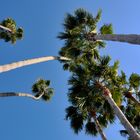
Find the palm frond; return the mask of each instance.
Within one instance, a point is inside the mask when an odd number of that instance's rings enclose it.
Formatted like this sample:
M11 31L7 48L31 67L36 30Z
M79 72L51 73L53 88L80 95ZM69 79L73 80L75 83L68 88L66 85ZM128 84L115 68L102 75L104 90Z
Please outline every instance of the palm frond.
M72 118L73 117L77 115L77 108L73 106L68 106L70 107L66 108L65 112L66 110L66 119Z
M139 88L140 84L140 76L138 74L134 73L132 73L129 79L130 87L134 88L136 90Z
M124 85L127 84L126 75L122 70L121 73L119 76L119 80L123 86Z
M99 115L97 118L100 123L101 126L103 127L107 127L108 123L108 121L105 115Z
M56 37L62 40L71 38L72 36L67 32L60 32L58 36Z
M71 122L71 127L74 131L77 135L79 131L80 132L83 128L83 119L84 119L82 115L78 114L76 115L78 116L76 116L72 118L71 117L70 124Z
M65 18L64 22L63 26L64 24L65 31L70 30L71 30L77 26L77 21L75 17L71 14L67 13Z
M18 39L22 39L23 37L23 27L22 29L21 27L17 29L16 34L16 38Z
M80 8L75 11L76 20L77 20L79 24L86 23L87 19L87 16L88 14L84 9Z
M95 20L96 23L100 21L99 20L101 19L102 10L100 9L99 9L97 14L94 20Z
M42 99L45 101L49 101L52 97L54 92L53 88L48 88L46 92L43 94Z
M111 57L109 56L103 56L102 58L101 56L100 62L102 66L107 66L109 63L111 59Z
M87 122L85 126L85 130L86 134L90 135L97 136L98 132L96 128L96 126L94 122Z
M113 34L113 29L112 24L107 24L103 25L100 29L100 33L103 34Z

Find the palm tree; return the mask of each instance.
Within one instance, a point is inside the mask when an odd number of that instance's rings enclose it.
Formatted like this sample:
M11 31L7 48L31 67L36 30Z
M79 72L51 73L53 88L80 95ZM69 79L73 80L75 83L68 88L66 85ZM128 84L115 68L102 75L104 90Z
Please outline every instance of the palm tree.
M83 68L86 64L87 66L87 72L90 73L91 78L88 79L90 84L91 84L93 89L96 89L96 91L103 99L101 100L106 100L110 105L114 111L114 112L124 126L128 132L131 138L136 140L140 140L140 136L126 118L118 106L121 106L123 91L124 93L124 88L122 88L124 84L123 75L119 76L117 72L118 68L118 62L115 62L113 66L109 66L110 57L109 56L100 58L98 54L97 57L94 56L94 52L99 52L93 50L97 50L97 46L101 46L104 47L104 43L102 41L98 40L92 40L88 39L88 35L90 35L90 33L95 34L95 32L93 33L91 32L95 31L97 22L99 21L101 13L99 10L98 15L94 17L89 13L82 9L79 9L75 11L74 15L68 14L67 15L64 22L64 32L60 33L58 37L65 40L65 44L64 45L60 51L60 55L63 56L68 57L72 60L70 63L66 63L64 64L64 68L69 70L73 72L75 65L79 64ZM112 27L113 26L109 25L107 26L103 26L100 30L101 33L104 34L112 33ZM116 103L118 99L119 103L116 104ZM77 75L80 73L78 72L75 74ZM89 56L88 54L89 51Z
M127 89L125 93L125 95L124 99L125 103L121 108L123 112L129 121L131 123L138 133L140 133L140 112L139 114L140 108L140 76L138 74L134 73L132 73L129 78L128 85L126 89ZM120 132L122 136L127 136L129 140L131 139L132 140L129 136L127 130L121 130Z
M36 64L37 63L46 62L52 60L58 60L65 61L69 61L70 59L65 57L51 56L47 56L45 57L35 58L33 59L25 60L17 62L15 62L13 63L0 66L0 73L12 70L17 68L22 67L29 65Z
M114 108L115 113L123 125L127 131L129 135L132 139L139 140L140 140L140 136L134 128L127 119L120 109L114 101L112 97L111 93L108 88L107 88L104 86L100 84L98 84L98 88L99 87L102 89L104 98L108 101L112 108L113 110Z
M113 123L115 118L114 113L107 101L103 100L102 101L102 97L96 93L96 89L92 87L90 77L91 79L90 74L88 70L85 65L81 64L82 65L75 65L73 69L72 70L73 74L70 80L69 79L69 83L71 86L69 90L68 97L68 98L71 104L72 102L72 108L71 106L66 109L66 113L67 113L66 117L67 119L69 118L71 122L71 125L75 132L77 133L83 129L85 128L86 134L91 134L96 136L98 132L100 134L103 140L107 139L102 129L105 127L107 127L108 123ZM76 108L76 112L80 113L78 118L77 117L77 116L73 110L74 109L75 110ZM76 119L80 120L79 122L75 121L78 120ZM78 119L79 117L82 119ZM94 127L95 125L95 129Z
M90 87L86 85L83 85L83 87L90 91L95 91L91 94L94 95L98 95L99 99L100 97L102 102L104 100L107 101L110 105L112 109L113 109L115 114L119 119L128 132L130 137L133 139L138 140L140 140L140 136L139 135L127 119L118 106L121 106L123 92L125 91L125 88L123 87L124 83L123 75L118 76L117 72L118 66L118 62L115 62L113 66L109 66L110 57L108 56L104 56L99 59L92 62L87 62L79 64L79 68L75 71L74 68L70 70L74 73L74 79L78 81L78 82L82 81L81 82L87 81L88 84L89 82ZM68 97L73 99L69 101L77 100L77 97L74 97L79 93L80 98L83 98L84 94L91 99L91 98L81 87L81 94L80 93L76 91L78 93L76 94L70 94L70 97ZM82 106L86 104L86 100L84 97L84 99L82 102ZM72 89L74 88L76 83L73 83L72 85ZM85 66L86 72L82 70ZM77 87L77 89L80 89L80 87ZM78 78L81 80L77 80ZM80 95L82 94L83 92L83 95ZM88 75L88 79L87 77Z
M16 96L21 97L27 97L31 98L35 100L38 100L42 98L42 99L46 101L50 100L52 95L53 95L53 89L51 88L49 88L50 82L51 81L47 80L39 79L34 85L33 83L32 90L32 91L35 95L30 94L26 93L22 93L10 92L0 93L0 97L12 97Z
M97 16L93 17L92 14L91 14L85 10L81 8L79 9L77 9L74 13L74 15L70 14L67 14L67 15L64 22L64 32L60 33L60 34L58 37L62 39L80 39L81 41L86 40L94 42L100 41L101 43L101 40L113 41L124 42L134 44L140 44L140 35L132 34L113 34L113 29L111 24L104 24L100 29L98 33L97 34L96 27L97 29L97 24L101 17L101 10L98 11Z
M103 80L103 82L99 81L94 81L95 83L96 84L93 86L97 86L98 90L102 93L104 94L102 95L105 100L108 101L108 102L112 108L119 119L126 129L129 135L132 139L140 139L140 136L139 135L133 127L126 118L125 116L117 105L114 100L116 100L116 99L115 95L113 98L113 93L114 95L116 91L116 94L120 94L120 93L124 92L124 88L122 89L121 77L123 76L121 76L119 77L115 75L115 72L113 75L113 70L114 72L116 71L112 66L111 69L107 66L109 61L109 58L106 57L101 60L101 65L105 65L103 66L106 67L103 73L100 75ZM95 72L95 75L93 75L98 77L98 74L97 76ZM118 97L118 99L120 99L123 97ZM102 77L104 74L104 78ZM116 67L115 64L114 66ZM94 69L96 69L95 67ZM100 64L99 65L100 67Z
M50 100L53 94L53 89L51 88L49 88L50 82L51 81L47 80L40 79L38 80L37 81L32 87L32 91L35 95L36 98L40 98L40 96L43 100L47 101Z
M126 82L128 83L126 88L126 92L125 90L124 95L127 99L127 100L131 100L135 105L140 107L140 76L136 73L132 73L130 76L128 81Z
M99 54L98 53L98 48L105 47L105 43L101 41L95 41L97 42L89 41L85 38L85 35L92 31L96 29L96 25L100 18L101 11L100 10L95 18L90 14L82 9L79 9L75 11L75 16L68 14L67 15L64 22L64 32L60 32L58 36L59 39L61 39L65 40L64 46L61 49L59 53L62 57L63 56L70 58L75 61L75 59L79 57L83 57L89 59L92 57L98 58Z
M17 28L15 21L11 18L8 18L4 20L0 23L0 39L2 39L6 41L7 42L12 41L10 42L14 44L18 39L22 39L23 37L23 30L20 26L20 28Z

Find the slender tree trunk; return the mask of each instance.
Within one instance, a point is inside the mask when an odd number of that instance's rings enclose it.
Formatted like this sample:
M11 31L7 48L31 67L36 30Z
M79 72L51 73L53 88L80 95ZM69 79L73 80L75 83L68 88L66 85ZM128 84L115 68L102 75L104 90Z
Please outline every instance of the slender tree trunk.
M132 44L135 44L140 45L140 35L134 34L125 34L127 35L123 34L89 34L87 38L89 40L95 41L96 40L102 40L111 41L124 42Z
M107 139L104 133L100 124L95 115L92 115L93 118L95 122L96 127L101 136L102 140L107 140Z
M124 96L128 98L133 101L133 102L139 106L140 106L140 101L139 101L134 97L133 97L131 92L126 92L125 94L124 92Z
M10 92L6 92L4 93L0 93L0 97L12 97L16 96L21 97L27 97L31 98L35 100L39 100L43 95L45 93L40 94L40 96L36 97L30 94L26 93L20 93Z
M44 62L46 62L52 60L71 60L65 57L51 56L47 56L45 57L35 58L33 59L25 60L17 62L15 62L13 63L0 66L0 73L8 71L21 67L25 66L39 63Z
M8 32L12 33L12 30L8 28L1 25L0 26L0 32Z
M128 133L130 137L134 140L140 140L140 136L133 127L127 119L123 113L117 105L113 99L109 89L105 87L100 83L98 83L97 86L99 86L103 91L103 96L105 99L105 101L106 99L114 111L117 117L118 117L122 124L124 126Z

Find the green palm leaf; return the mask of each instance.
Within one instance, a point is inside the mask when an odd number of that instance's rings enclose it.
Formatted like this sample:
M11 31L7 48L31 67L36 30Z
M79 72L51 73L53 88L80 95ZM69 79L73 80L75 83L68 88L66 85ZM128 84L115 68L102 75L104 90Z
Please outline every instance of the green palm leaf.
M32 90L32 92L36 94L35 96L38 97L41 95L42 95L42 99L46 101L49 101L51 98L53 94L53 89L51 88L49 88L50 82L51 81L47 80L40 79L38 80L37 81L34 85L33 83Z

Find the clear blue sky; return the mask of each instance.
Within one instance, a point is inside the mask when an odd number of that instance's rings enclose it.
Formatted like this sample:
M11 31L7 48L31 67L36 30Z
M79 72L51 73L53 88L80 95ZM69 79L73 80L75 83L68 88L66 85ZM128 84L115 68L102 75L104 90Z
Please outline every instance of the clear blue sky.
M0 10L1 15L0 20L2 20L7 17L11 17L14 18L18 25L22 26L25 32L23 41L18 41L13 47L11 44L0 41L0 64L4 64L26 59L43 56L53 55L57 55L59 50L64 43L56 38L58 32L62 31L62 23L66 12L72 12L77 8L83 7L94 14L100 7L103 12L101 21L99 25L100 26L104 23L113 23L114 31L116 33L133 33L140 34L140 17L139 10L140 0L127 1L117 0L118 1L108 0L107 1L101 0L26 0L5 0L0 2L1 7ZM67 81L70 75L69 73L62 70L62 65L58 62L51 62L39 64L18 69L8 72L0 74L0 92L12 91L19 92L27 92L31 93L31 87L34 82L37 79L41 77L46 79L50 79L52 82L51 86L55 88L55 94L53 97L51 102L47 103L40 101L36 102L30 99L24 98L8 98L0 99L0 140L7 140L54 140L58 139L63 140L101 140L100 136L96 137L87 136L83 132L76 136L70 128L69 122L64 120L65 114L65 109L69 104L67 101L67 87L68 89ZM120 59L120 69L122 69L129 75L133 72L140 73L140 63L139 59L140 53L140 46L123 43L119 43L107 42L107 48L102 52L105 54L110 54L113 60ZM105 131L109 140L125 140L125 138L119 136L119 131L122 127L117 120L114 125L109 126Z

